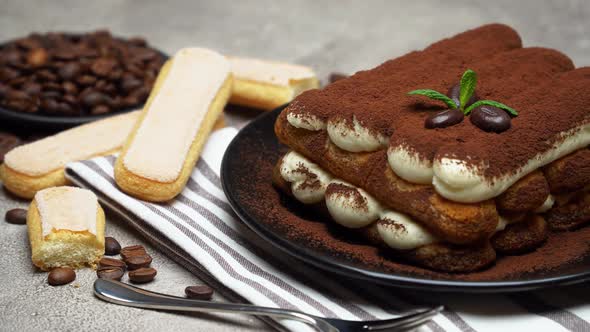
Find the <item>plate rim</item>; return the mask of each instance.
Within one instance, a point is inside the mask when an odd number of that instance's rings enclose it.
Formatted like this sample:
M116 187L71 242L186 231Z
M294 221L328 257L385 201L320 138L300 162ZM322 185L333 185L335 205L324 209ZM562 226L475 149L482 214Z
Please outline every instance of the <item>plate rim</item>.
M239 218L243 222L260 237L289 255L294 257L303 262L346 277L371 281L382 285L421 290L445 292L453 292L488 293L529 291L535 289L569 285L590 280L590 269L584 272L522 280L498 281L476 281L431 279L372 271L335 261L324 254L298 245L276 233L252 216L240 205L228 176L231 171L230 160L233 156L232 151L239 142L256 124L269 118L275 118L289 104L285 104L272 111L264 113L258 116L241 129L232 140L225 151L222 159L220 175L222 187L230 205Z

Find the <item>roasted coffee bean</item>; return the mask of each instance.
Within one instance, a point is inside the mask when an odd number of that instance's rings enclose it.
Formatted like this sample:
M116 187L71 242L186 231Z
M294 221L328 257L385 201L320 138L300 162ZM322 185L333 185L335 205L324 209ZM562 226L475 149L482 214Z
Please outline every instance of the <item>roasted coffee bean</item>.
M96 77L89 75L81 75L83 76L79 76L76 81L80 84L82 85L86 85L87 86L95 84L96 80L97 81Z
M135 270L139 268L149 267L152 261L152 257L147 254L143 254L145 255L136 255L124 258L125 263L126 263L129 270Z
M20 73L16 70L8 67L2 67L4 68L0 68L0 80L4 82L7 82L16 78L19 77Z
M8 93L9 92L11 88L7 85L0 83L0 99L5 98Z
M117 88L113 83L109 83L105 85L105 87L101 90L103 91L109 95L113 95L117 90ZM110 100L110 97L109 98Z
M348 77L348 75L340 73L331 73L329 77L329 82L332 83L342 79L344 79Z
M50 71L45 69L46 70L43 70L37 71L35 75L42 81L50 81L52 82L57 80L57 75L56 75Z
M133 245L131 246L127 246L122 248L120 252L122 258L125 259L132 256L138 256L145 255L148 253L142 245Z
M27 50L39 48L42 46L40 42L40 41L33 37L25 37L27 38L22 38L16 41L16 44L20 47Z
M460 110L456 109L450 109L434 114L426 118L425 123L425 128L429 129L438 128L443 128L451 126L459 123L463 121L464 115Z
M75 96L71 95L67 94L69 95L64 95L62 99L66 102L71 105L76 105L77 103L77 98Z
M128 42L136 46L145 47L147 44L146 40L144 38L138 37L133 37L129 39Z
M56 82L44 82L42 86L43 90L48 91L50 91L48 90L60 92L64 89L62 89L62 85Z
M39 67L43 66L47 63L49 59L49 55L48 53L45 49L41 48L37 48L32 50L27 54L27 63L31 66L35 67Z
M143 82L142 81L135 78L136 77L130 76L132 77L128 77L124 78L121 84L121 88L126 92L130 92L142 86Z
M148 61L153 59L157 57L158 55L155 51L148 49L138 49L135 55L137 59L139 59L143 61Z
M151 88L148 86L145 85L133 91L130 95L132 95L136 97L141 101L145 100L149 95Z
M115 82L121 79L123 72L120 70L117 69L110 71L108 75L107 74L108 79L112 82Z
M58 112L66 114L70 114L72 115L77 113L75 109L72 106L65 102L60 102L62 103L58 103L58 109L57 107Z
M119 243L115 238L111 237L105 237L105 255L114 256L112 255L117 255L121 252L121 247Z
M157 274L157 270L153 268L149 267L147 268L140 268L136 270L130 271L129 270L128 277L129 275L129 280L134 283L145 283L149 282L153 280Z
M121 268L125 270L127 267L126 263L123 261L118 259L107 257L102 257L99 261L99 267L117 267Z
M73 80L81 73L82 69L79 63L73 62L69 62L61 67L58 71L59 76L64 80L69 81Z
M98 115L105 114L110 112L110 108L108 106L104 105L100 105L93 107L90 112L93 115Z
M32 99L28 97L28 94L26 98L20 98L10 99L6 100L6 104L8 108L17 110L25 112L31 112L35 111L34 106L35 106Z
M499 133L508 130L511 126L511 118L509 114L505 111L499 108L492 106L487 105L483 105L478 107L474 109L469 117L472 124L483 130L487 132L494 132Z
M88 107L93 107L102 104L106 104L108 101L108 96L103 93L96 91L91 91L83 95L81 100L84 105Z
M10 100L17 99L29 99L30 97L29 95L22 91L14 90L10 90L7 94L6 98Z
M121 101L125 108L126 107L131 107L139 104L140 103L140 99L136 96L131 95L122 99L122 101Z
M186 297L193 299L204 300L211 300L212 297L214 293L214 290L210 287L206 285L198 285L196 286L190 286L185 288L185 291Z
M8 51L0 55L0 64L15 65L21 63L22 56L20 55L22 54L15 50L11 50L13 51Z
M78 92L79 91L77 86L74 83L67 81L62 84L62 88L65 93L72 95L76 95Z
M109 75L110 72L116 67L117 63L114 59L106 58L100 58L96 60L95 60L93 64L91 65L90 70L95 74L98 76L102 76L103 77Z
M53 286L64 285L70 283L76 279L76 274L74 270L70 268L66 267L58 267L60 268L55 268L50 271L48 275L48 283Z
M104 80L100 79L102 80L97 80L94 86L97 90L101 90L102 91L104 87L108 84L108 81Z
M121 109L123 106L123 98L119 97L120 96L115 96L111 101L109 104L109 106L113 109Z
M22 88L21 88L23 92L30 96L34 96L40 94L41 90L41 85L37 83L33 82L28 82L24 84L23 84Z
M19 76L21 77L17 77L9 81L8 82L9 85L15 88L16 88L24 84L25 82L29 81L29 77L25 76Z
M54 99L43 99L41 103L41 107L46 111L50 113L54 113L58 112L59 108L59 106L58 102Z
M124 273L125 273L123 269L119 267L106 266L104 267L99 267L97 270L97 277L101 279L105 279L114 280L120 281L124 275Z
M76 58L78 56L70 49L56 49L58 50L54 50L52 55L56 58L62 60L72 60Z
M42 91L41 93L41 97L43 98L47 98L56 99L60 97L61 95L62 94L58 91L56 90L50 91L52 90L48 90L46 91Z
M27 218L27 210L19 208L15 208L15 209L8 210L5 215L5 218L6 222L13 224L17 224L22 225L26 224Z
M448 90L447 95L450 98L454 101L458 108L459 106L460 108L460 83L457 83ZM480 99L475 91L469 100L467 104L464 108L466 108Z

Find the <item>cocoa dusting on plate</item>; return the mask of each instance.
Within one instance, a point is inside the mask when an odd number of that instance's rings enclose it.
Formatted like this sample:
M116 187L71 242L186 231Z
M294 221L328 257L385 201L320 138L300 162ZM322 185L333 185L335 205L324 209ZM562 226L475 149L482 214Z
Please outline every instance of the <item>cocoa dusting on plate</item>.
M332 223L324 223L315 210L310 207L299 204L294 200L280 193L272 186L271 179L272 170L279 154L286 151L261 151L253 148L241 151L244 167L256 170L250 178L242 178L236 193L242 203L242 207L261 223L292 242L296 243L301 247L317 251L319 255L325 255L370 270L431 278L473 281L484 281L513 279L533 273L549 273L571 263L582 260L590 250L590 226L571 232L551 233L545 245L533 252L525 255L499 257L495 265L485 270L468 274L456 274L440 273L401 263L398 258L364 242L361 235Z

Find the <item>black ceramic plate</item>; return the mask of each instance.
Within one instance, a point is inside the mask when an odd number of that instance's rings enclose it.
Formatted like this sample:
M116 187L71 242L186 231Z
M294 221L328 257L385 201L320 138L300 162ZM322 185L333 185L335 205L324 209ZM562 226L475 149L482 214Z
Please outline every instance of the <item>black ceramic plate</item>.
M286 233L266 222L273 209L269 209L265 217L260 217L261 213L254 208L248 199L248 191L239 190L248 181L268 178L267 185L271 186L270 181L271 175L267 168L258 167L261 158L274 164L286 149L279 144L273 130L275 120L282 108L263 114L242 129L230 144L224 156L221 168L223 188L231 205L237 214L247 225L264 239L289 254L311 265L351 278L358 278L385 285L434 291L489 292L507 292L528 290L572 284L590 280L590 258L567 264L550 271L540 271L510 279L478 281L470 281L454 280L448 277L437 279L418 274L385 272L350 261L344 258L328 254L304 242L289 239ZM294 204L286 207L301 215L301 205ZM259 153L243 153L252 150L253 145Z
M24 131L32 129L37 129L51 131L62 130L97 120L143 108L143 103L131 108L119 110L111 113L98 115L74 116L51 116L28 113L11 110L6 108L0 107L0 123L4 129L10 128L19 131ZM150 47L167 59L168 55L152 47ZM4 45L3 43L0 48Z

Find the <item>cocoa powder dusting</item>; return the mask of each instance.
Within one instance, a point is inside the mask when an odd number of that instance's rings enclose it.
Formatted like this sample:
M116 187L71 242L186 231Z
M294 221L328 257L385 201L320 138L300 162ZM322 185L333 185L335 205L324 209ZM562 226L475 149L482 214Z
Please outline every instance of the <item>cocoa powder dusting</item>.
M452 156L465 160L489 179L515 172L538 153L546 151L555 143L565 138L558 135L575 127L590 122L590 113L586 107L590 102L590 94L584 93L590 89L590 68L575 69L571 59L556 50L540 48L522 48L518 35L509 27L495 24L478 28L438 42L419 52L413 52L386 62L374 69L360 72L348 78L336 82L321 90L313 90L300 95L286 111L296 113L308 113L325 120L340 118L351 120L353 116L371 131L388 135L392 146L404 146L426 160ZM492 99L506 104L519 111L519 116L512 119L512 128L500 134L485 132L475 126L466 118L462 123L445 128L424 129L425 118L445 108L442 104L417 96L407 96L407 92L416 89L434 89L443 93L459 81L465 69L473 69L478 75L477 93L481 99Z
M300 189L317 189L321 187L321 183L319 179L318 180L317 175L309 171L310 170L306 167L305 167L303 163L299 163L294 171L295 172L305 175L305 181L302 182L299 186Z
M331 183L326 190L326 196L331 195L340 196L345 197L351 199L351 208L362 210L368 213L368 204L367 199L358 192L356 188L340 183Z

